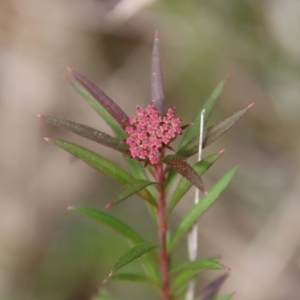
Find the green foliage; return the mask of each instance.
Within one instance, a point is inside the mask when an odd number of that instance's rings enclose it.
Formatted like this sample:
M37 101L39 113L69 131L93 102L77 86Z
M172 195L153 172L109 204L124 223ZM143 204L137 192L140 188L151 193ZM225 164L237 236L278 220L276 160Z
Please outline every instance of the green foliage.
M119 258L119 259L114 265L110 272L109 276L110 276L116 272L117 270L131 262L135 260L141 256L154 249L160 246L150 242L144 242L140 244L139 244L131 249Z
M121 221L114 217L101 211L82 206L74 206L69 208L70 209L81 213L105 225L109 227L126 238L127 239L135 244L139 243L144 241L144 240L141 236L128 226Z
M179 148L181 148L184 146L191 140L195 137L199 135L200 119L201 113L203 109L205 111L204 116L204 124L206 123L210 116L216 104L219 97L222 92L226 82L226 79L223 79L216 87L208 98L206 99L194 118L192 122L192 125L188 127L183 136L181 140Z
M106 206L108 208L120 203L135 194L143 198L146 202L152 216L157 222L160 239L159 244L147 241L133 229L118 219L104 212L83 206L74 206L69 208L93 219L111 229L123 237L129 242L131 249L122 255L113 266L106 280L143 282L152 285L166 295L166 281L170 280L170 292L175 300L184 291L190 280L203 270L225 270L226 268L215 259L206 259L190 261L169 268L168 264L175 246L198 220L213 204L231 181L238 170L239 165L232 168L208 190L204 186L201 176L216 162L224 151L211 155L192 166L185 160L199 151L199 128L201 111L205 110L204 123L207 121L224 87L226 79L223 79L208 98L200 107L193 121L193 125L187 128L175 155L165 155L166 145L161 142L162 134L167 134L160 122L155 123L162 127L157 130L162 132L159 138L160 163L149 165L146 173L147 160L142 156L130 154L143 160L144 167L140 161L126 157L131 173L126 171L116 164L98 154L80 146L66 141L52 138L45 139L61 148L122 185L119 191ZM123 153L125 157L129 156L128 147L123 141L127 136L124 129L130 120L119 106L102 91L85 77L68 67L69 75L68 80L72 85L91 105L111 127L114 132L115 137L82 124L48 115L37 115L54 125ZM158 40L158 34L156 31L152 55L151 76L152 99L156 110L160 113L159 120L162 120L165 111ZM198 188L204 195L201 200L183 217L173 235L169 230L168 221L174 208L193 185ZM204 130L203 135L203 148L217 139L241 119L253 104L251 104L222 121ZM216 297L218 290L227 276L221 276L204 290L202 299L219 300L229 300L233 296ZM128 273L114 274L121 268L138 258L146 274ZM171 198L170 205L166 205L167 190L177 174L182 176ZM94 300L113 300L106 292L101 292ZM159 247L161 252L159 258L153 250ZM177 133L184 129L177 124ZM145 142L144 138L140 138L138 133L139 142Z
M182 272L194 270L194 271L209 270L224 270L225 268L223 265L214 260L197 260L193 261L190 261L179 265L172 269L171 270L170 272L173 274L174 273Z
M238 165L227 172L209 191L208 194L203 197L200 202L191 209L188 214L184 217L171 239L169 247L170 251L182 237L191 227L208 208L216 201L218 197L221 193L228 185L233 178L238 169Z
M110 279L108 280L121 281L131 281L138 282L149 283L155 286L157 286L157 283L152 281L149 277L142 274L126 273L117 273L119 274L114 274L108 278Z
M106 208L110 208L110 207L119 203L127 199L131 196L139 192L145 188L150 185L155 184L155 182L151 182L146 180L133 180L127 184L122 187L122 188L106 206ZM150 197L149 199L145 199L148 203L155 207L157 207L157 203Z
M178 203L182 198L188 191L191 188L192 184L189 180L184 177L182 177L177 186L177 187L174 192L172 198L168 207L168 214L172 213L171 212ZM194 165L193 168L198 175L200 176L206 172L217 160L224 151L221 151L217 154L215 154L208 157L202 160Z
M220 137L222 135L238 122L253 105L252 103L246 107L238 111L230 116L224 120L218 123L211 126L204 131L204 136L203 143L202 147L204 148ZM177 153L177 155L186 158L192 156L198 152L199 144L199 138L200 137L196 136L184 145Z

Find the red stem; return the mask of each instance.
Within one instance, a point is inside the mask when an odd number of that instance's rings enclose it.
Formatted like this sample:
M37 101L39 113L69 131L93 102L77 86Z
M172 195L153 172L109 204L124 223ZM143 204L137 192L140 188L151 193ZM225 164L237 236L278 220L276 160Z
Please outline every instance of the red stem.
M157 209L159 224L159 237L161 246L160 261L159 263L162 280L162 285L161 290L162 296L162 300L171 300L171 296L169 288L169 254L168 256L166 237L168 227L165 212L166 203L164 186L165 180L165 176L162 163L159 163L154 167L156 180L159 184L158 193L158 205Z

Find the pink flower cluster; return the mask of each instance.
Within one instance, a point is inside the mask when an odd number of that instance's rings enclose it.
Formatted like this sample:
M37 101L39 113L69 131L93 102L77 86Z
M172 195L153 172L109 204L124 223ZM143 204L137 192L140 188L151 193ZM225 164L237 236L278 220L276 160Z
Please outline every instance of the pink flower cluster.
M125 131L129 136L125 141L129 146L129 150L132 157L141 160L149 161L152 164L158 164L160 153L164 146L168 145L177 135L182 133L182 130L180 126L181 121L179 118L175 118L175 113L173 109L168 109L168 110L165 116L160 116L153 104L151 104L144 110L138 106L136 111L137 115L130 118L129 121L130 126L126 126Z

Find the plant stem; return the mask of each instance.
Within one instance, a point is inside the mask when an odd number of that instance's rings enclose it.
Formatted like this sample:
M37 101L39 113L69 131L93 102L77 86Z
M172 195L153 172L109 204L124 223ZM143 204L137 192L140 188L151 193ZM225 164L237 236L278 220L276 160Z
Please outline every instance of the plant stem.
M155 168L155 174L156 180L159 184L158 193L158 205L157 210L159 223L158 228L159 234L159 238L161 246L160 260L159 264L161 275L162 281L161 292L162 296L162 300L171 300L171 296L169 286L169 255L167 250L167 246L166 237L168 228L167 221L165 214L166 201L165 194L164 186L165 180L165 176L163 168L163 164L161 163L156 164L154 170Z

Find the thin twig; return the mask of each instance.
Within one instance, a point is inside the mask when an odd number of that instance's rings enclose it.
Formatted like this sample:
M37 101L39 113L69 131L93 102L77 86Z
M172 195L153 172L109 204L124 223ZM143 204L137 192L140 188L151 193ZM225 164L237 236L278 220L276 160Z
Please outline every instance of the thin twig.
M195 223L190 232L188 236L188 247L189 257L190 261L193 261L197 259L198 245L198 228L197 223ZM200 161L202 157L202 151L204 122L204 118L205 110L202 110L201 113L200 119L199 138L198 159L198 161ZM193 279L190 283L187 290L186 296L186 300L192 300L194 299L195 287L195 280ZM195 190L195 196L194 201L195 205L199 203L200 199L200 195L199 190L197 187Z

